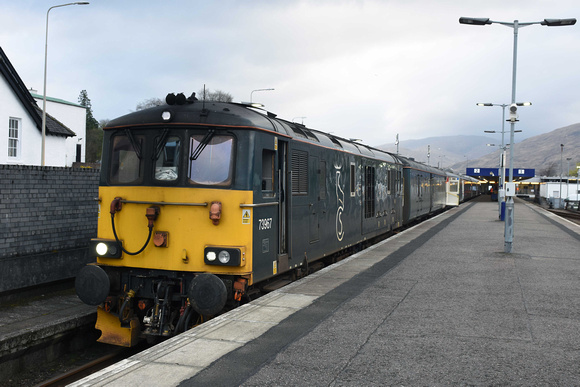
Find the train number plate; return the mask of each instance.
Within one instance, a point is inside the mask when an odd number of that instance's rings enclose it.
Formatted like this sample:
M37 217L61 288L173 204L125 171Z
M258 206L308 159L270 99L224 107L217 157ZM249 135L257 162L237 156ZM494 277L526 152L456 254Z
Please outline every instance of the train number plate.
M258 229L261 230L267 230L272 228L272 218L266 218L264 219L260 219L258 220L259 224Z

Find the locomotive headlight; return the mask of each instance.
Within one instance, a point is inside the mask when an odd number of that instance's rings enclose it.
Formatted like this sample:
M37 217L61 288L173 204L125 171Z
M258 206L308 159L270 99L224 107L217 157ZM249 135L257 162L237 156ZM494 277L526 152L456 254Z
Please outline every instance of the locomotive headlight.
M224 250L222 250L221 252L220 250L218 257L219 261L223 264L225 264L229 263L230 259L230 255L228 251Z
M209 251L206 253L206 257L207 261L212 262L216 260L216 253L213 251Z
M112 258L121 258L122 254L122 249L121 242L117 242L116 240L101 239L100 238L96 239L92 239L89 246L89 251L92 257Z
M97 244L95 249L98 255L103 256L107 254L108 249L106 244L102 242L101 242Z

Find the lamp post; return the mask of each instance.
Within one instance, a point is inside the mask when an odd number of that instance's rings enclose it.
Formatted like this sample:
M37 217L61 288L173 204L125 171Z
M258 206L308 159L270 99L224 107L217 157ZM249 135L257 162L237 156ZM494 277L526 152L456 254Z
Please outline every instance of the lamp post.
M580 211L580 196L579 198L580 191L580 187L579 183L580 179L580 166L577 166L577 183L576 196L576 200L578 200L579 206L578 204L577 210Z
M564 144L560 144L561 148L561 162L560 181L559 199L559 203L558 208L562 208L562 187L563 169L563 152Z
M506 199L506 216L504 236L505 236L504 247L504 252L508 253L512 253L513 237L514 209L514 201L513 196L515 193L515 188L513 184L513 168L514 136L515 122L517 121L516 88L517 52L518 31L519 27L523 27L535 24L550 26L560 26L573 25L577 22L575 18L565 19L546 19L536 22L523 22L521 23L517 20L510 22L493 21L488 18L475 18L461 17L458 22L463 24L484 26L490 24L500 24L512 28L514 32L513 57L512 80L512 88L510 110L510 164L509 173L510 191Z
M502 107L502 131L501 129L502 137L501 148L502 152L501 153L499 166L500 170L500 175L498 185L498 213L501 220L501 211L505 196L505 150L506 152L504 133L505 135L505 108L511 105L507 104L481 103L477 103L476 106L497 106ZM530 102L517 102L516 105L519 106L529 106L533 104ZM485 133L497 133L497 131L486 130ZM516 130L513 132L521 132L521 130Z
M569 188L570 178L570 162L572 159L573 158L570 157L566 158L567 162L566 178L567 182L566 186L567 190L567 197L571 196L570 195L570 190L569 192L570 186Z
M251 91L250 96L250 105L253 101L253 94L254 92L265 91L271 91L276 90L273 88L266 88L262 89L256 89Z
M46 95L47 73L47 57L48 35L48 30L49 12L54 8L63 7L73 5L88 5L90 2L75 2L53 6L48 9L46 19L45 45L44 76L43 102L42 123L42 133L41 156L41 166L45 166L45 152L46 130Z

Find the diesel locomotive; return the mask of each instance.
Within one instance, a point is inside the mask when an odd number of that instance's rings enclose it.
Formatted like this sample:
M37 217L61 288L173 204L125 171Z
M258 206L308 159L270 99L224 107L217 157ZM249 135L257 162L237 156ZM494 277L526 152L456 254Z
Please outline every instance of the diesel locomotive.
M105 127L99 193L98 237L90 241L90 250L97 262L82 268L76 279L76 291L81 301L98 307L97 329L103 331L99 341L124 346L133 346L142 338L169 337L248 300L256 290L272 289L285 280L304 275L321 261L334 257L446 206L448 176L441 170L352 141L278 118L274 114L242 104L201 101L192 96L169 94L165 105L135 112L113 120Z

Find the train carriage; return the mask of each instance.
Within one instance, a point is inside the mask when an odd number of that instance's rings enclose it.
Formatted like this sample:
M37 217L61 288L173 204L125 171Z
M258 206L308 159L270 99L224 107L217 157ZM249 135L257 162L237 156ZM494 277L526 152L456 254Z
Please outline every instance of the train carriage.
M405 198L403 208L403 223L407 224L415 220L444 209L446 204L446 176L444 172L438 169L400 156L399 158L403 164L404 192Z

